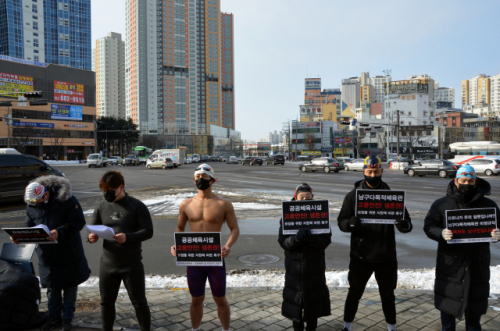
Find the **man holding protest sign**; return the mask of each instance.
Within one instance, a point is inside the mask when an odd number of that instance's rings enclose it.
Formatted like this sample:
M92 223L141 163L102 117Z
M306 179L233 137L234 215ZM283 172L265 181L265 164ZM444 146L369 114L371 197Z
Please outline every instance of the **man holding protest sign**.
M467 330L481 330L480 320L481 316L486 313L488 306L490 271L490 254L489 241L499 241L500 235L496 220L500 211L496 203L485 197L491 193L491 188L489 182L476 177L474 168L468 165L464 165L457 172L456 178L449 183L446 197L436 200L432 205L425 219L424 230L429 238L438 242L435 287L435 307L441 311L442 330L448 331L455 330L456 318L461 319L465 316ZM457 243L453 243L457 237L463 238ZM476 234L485 232L480 237Z
M402 233L410 233L413 227L402 197L404 193L392 194L388 185L382 181L382 174L381 161L377 156L366 157L363 172L365 179L355 183L353 190L346 195L338 219L338 225L341 231L351 233L351 247L348 279L350 286L344 309L344 331L351 331L351 326L358 308L359 301L363 294L366 284L374 272L377 281L381 298L383 311L389 331L396 331L396 315L394 289L397 285L397 258L394 225ZM358 194L358 190L367 190L371 194ZM367 205L359 199L370 199ZM379 216L384 220L375 221Z
M184 232L188 221L192 233L220 233L225 221L231 232L227 242L221 249L221 258L229 256L231 249L239 235L239 228L232 204L228 201L212 193L212 186L216 181L213 169L207 164L203 164L195 169L194 178L198 193L195 197L183 201L180 206L178 223L175 232ZM187 266L187 273L188 285L192 299L190 310L192 327L193 331L199 331L203 315L203 304L205 296L205 285L208 277L213 297L216 304L223 331L228 331L230 322L230 308L225 295L226 287L226 274L225 263L221 266ZM177 256L175 244L171 249L172 256Z
M294 331L303 331L306 323L305 331L316 330L318 317L331 315L329 292L326 282L325 273L326 268L325 259L325 251L331 242L331 232L312 235L310 225L304 225L293 235L284 234L284 224L290 217L284 216L285 220L281 219L278 242L285 251L285 285L283 293L282 315L292 320ZM307 184L303 183L297 187L292 201L309 201L313 200L312 188ZM283 210L283 215L301 215L301 224L307 216L313 215L310 211L311 207L322 206L318 205L305 205L310 208L300 208L299 213L286 213L291 209ZM294 210L304 206L294 205ZM329 213L327 202L325 211ZM282 207L286 209L286 202ZM316 211L313 216L320 213Z

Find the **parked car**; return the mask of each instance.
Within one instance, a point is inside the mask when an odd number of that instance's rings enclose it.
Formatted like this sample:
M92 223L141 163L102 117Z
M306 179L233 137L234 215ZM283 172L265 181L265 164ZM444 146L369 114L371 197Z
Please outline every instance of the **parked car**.
M146 168L151 169L157 168L168 169L166 168L172 169L174 168L174 164L172 159L171 158L161 157L155 157L157 158L149 159L148 158L147 162Z
M91 166L95 167L98 167L105 166L103 163L103 157L98 153L92 153L94 154L90 154L87 158L87 164L90 169Z
M420 162L416 164L410 165L404 168L404 173L411 177L416 175L421 176L432 175L436 175L442 178L450 177L451 178L455 177L458 169L456 165L449 161L441 159L435 159L431 160L425 160Z
M248 164L252 166L255 164L257 164L261 166L263 163L263 159L258 157L247 157L242 160L242 165Z
M227 164L238 164L239 162L238 158L235 156L230 156L228 162L227 160Z
M192 157L188 156L185 161L187 163L185 164L189 164L193 163Z
M323 171L327 173L332 171L336 173L344 169L344 164L336 159L324 157L316 158L312 160L307 163L300 164L299 169L303 172L310 172Z
M0 149L0 201L4 201L12 199L21 199L24 197L25 189L31 180L47 175L53 175L65 177L64 173L52 167L36 157L31 155L22 154L14 150L5 148L6 149Z
M220 162L227 162L227 157L225 156L220 156Z
M275 155L268 157L266 160L266 165L270 164L275 165L279 164L284 165L285 163L285 157L282 155Z
M128 154L124 159L122 164L126 166L133 165L135 166L140 164L140 160L138 159L137 155L133 154Z
M297 157L297 161L302 162L310 161L312 158L310 156L304 155L299 156Z
M108 158L103 156L102 158L103 164L104 168L105 167L109 165L109 160Z
M211 162L218 162L218 157L216 156L209 156L208 161Z
M200 161L200 155L198 154L193 154L192 157L192 163L199 163Z
M201 155L200 162L200 163L203 162L209 162L209 160L210 156L208 155L203 155L202 157Z
M108 163L110 165L118 165L123 163L123 159L119 156L111 156L110 158L109 156Z
M471 160L466 163L467 164L472 166L476 172L476 174L484 174L488 176L495 175L499 175L500 173L500 160L498 159L489 159L484 158L480 159L477 159Z
M364 164L365 160L363 159L351 159L353 160L344 163L344 170L347 171L362 171Z
M345 165L345 163L350 162L354 160L355 160L355 158L345 157L339 157L335 159L338 160L336 161L343 162Z

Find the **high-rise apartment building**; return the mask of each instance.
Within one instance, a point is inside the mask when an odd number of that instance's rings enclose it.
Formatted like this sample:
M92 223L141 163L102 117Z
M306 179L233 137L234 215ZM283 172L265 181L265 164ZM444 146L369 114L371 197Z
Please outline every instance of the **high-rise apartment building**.
M347 105L351 107L351 109L355 109L359 107L360 103L360 89L361 83L359 77L353 77L342 80L342 93L341 97L342 103Z
M491 109L493 112L497 112L497 115L500 115L500 73L499 73L495 76L490 77L490 101Z
M0 5L0 55L38 62L64 65L80 69L91 70L91 21L90 0L46 0L42 1L30 0L1 0Z
M131 118L138 124L141 131L147 134L176 133L207 134L209 124L226 127L234 129L233 15L220 13L220 0L126 0L126 20L127 24L126 39L126 116Z
M96 40L95 49L93 50L92 69L96 74L96 113L97 117L104 116L112 116L118 118L125 118L125 42L122 41L121 34L110 32L108 36Z
M471 106L482 104L489 105L490 103L490 76L484 75L486 74L481 74L471 79L462 81L462 107Z

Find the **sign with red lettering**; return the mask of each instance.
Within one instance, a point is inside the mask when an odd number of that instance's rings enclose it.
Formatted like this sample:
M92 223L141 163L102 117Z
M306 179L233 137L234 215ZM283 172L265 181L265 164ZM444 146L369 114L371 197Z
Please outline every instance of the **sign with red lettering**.
M178 232L174 234L176 254L176 262L177 266L223 266L223 263L221 253L222 249L221 242L221 232L204 232L200 233L188 232Z
M59 81L54 81L54 101L57 102L74 103L81 104L85 104L84 93L84 84L76 84L67 82Z
M330 233L330 221L329 204L328 200L305 200L301 201L282 201L282 211L283 233L285 235L293 235L297 233L300 228L309 228L312 234Z
M448 210L445 212L446 220L446 227L454 233L452 239L447 241L448 244L464 243L491 242L497 242L491 235L492 231L497 228L497 217L496 208L480 208L476 209L470 209Z
M404 220L405 214L405 191L381 190L374 190L358 189L356 192L356 198L355 215L361 219L362 223L381 224L394 224L395 220L399 219Z

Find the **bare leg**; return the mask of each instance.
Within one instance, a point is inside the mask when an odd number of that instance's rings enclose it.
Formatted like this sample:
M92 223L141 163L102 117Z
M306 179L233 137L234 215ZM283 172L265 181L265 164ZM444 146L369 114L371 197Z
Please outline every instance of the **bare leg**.
M217 305L218 316L221 322L222 326L224 330L229 330L230 320L230 309L226 296L222 296L224 297L213 297L214 300Z
M192 297L192 300L190 308L190 315L193 329L198 329L200 326L202 320L203 314L203 304L205 296L203 295L204 296L196 297Z

